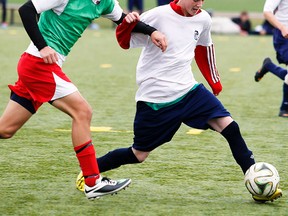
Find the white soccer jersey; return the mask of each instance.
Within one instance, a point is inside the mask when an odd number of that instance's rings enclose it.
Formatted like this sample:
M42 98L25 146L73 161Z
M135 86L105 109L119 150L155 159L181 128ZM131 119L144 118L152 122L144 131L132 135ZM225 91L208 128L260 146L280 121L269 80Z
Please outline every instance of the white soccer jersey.
M264 12L270 12L275 13L275 15L276 19L284 25L288 27L288 0L266 0L264 7Z
M197 45L208 46L212 45L212 41L210 32L211 24L211 19L208 13L203 10L198 14L191 17L185 17L178 14L172 9L170 5L165 5L153 9L142 14L140 20L154 27L165 34L168 45L167 50L163 52L151 42L149 36L137 33L132 33L130 43L130 47L144 47L140 56L137 67L136 80L139 87L135 97L136 101L142 101L156 103L164 103L174 101L188 92L197 82L194 77L191 68L191 64L194 57L194 51Z

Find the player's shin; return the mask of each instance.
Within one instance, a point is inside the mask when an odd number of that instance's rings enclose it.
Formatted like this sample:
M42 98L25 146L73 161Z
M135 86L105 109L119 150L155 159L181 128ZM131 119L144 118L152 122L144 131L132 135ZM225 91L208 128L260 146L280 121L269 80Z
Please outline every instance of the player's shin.
M114 150L109 152L105 155L99 158L97 158L99 169L101 173L106 171L120 167L122 165L129 164L140 163L136 156L134 154L131 147L127 148L122 148Z
M244 174L251 165L255 164L254 156L253 155L252 151L249 150L240 132L240 130L238 124L234 121L233 120L221 133L225 138L228 142L234 158L236 161L240 166Z
M77 157L82 171L85 178L85 184L91 187L95 185L96 181L100 176L99 174L98 163L97 165L95 150L91 140L79 146L75 147L74 148Z

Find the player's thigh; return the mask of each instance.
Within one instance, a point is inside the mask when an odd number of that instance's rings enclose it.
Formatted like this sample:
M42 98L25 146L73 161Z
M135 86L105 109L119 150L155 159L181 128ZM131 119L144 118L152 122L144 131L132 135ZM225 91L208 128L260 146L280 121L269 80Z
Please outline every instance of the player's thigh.
M67 114L73 117L80 116L86 115L88 118L92 115L92 109L90 105L89 104L80 93L81 92L77 91L75 92L70 94L64 97L58 99L50 103L53 105L53 106Z
M26 123L30 118L33 114L30 112L28 110L18 103L12 100L10 100L7 105L5 110L0 118L0 133L7 133L7 136L12 135Z
M276 29L274 31L273 38L273 42L275 50L277 55L276 56L279 63L283 63L287 65L288 63L288 40L283 37L281 31Z
M174 106L166 107L160 109L156 111L143 102L137 102L137 109L134 122L134 141L133 148L139 151L147 152L151 151L161 145L171 140L176 132L179 128L182 122L178 112L175 111Z
M182 109L181 113L183 113L183 123L191 127L199 129L205 129L212 128L216 130L220 128L220 124L218 121L214 122L214 119L218 119L223 117L230 116L230 114L225 108L219 100L209 91L205 88L203 84L201 84L193 91L188 93L186 97L181 102L186 105ZM208 123L212 121L212 125Z

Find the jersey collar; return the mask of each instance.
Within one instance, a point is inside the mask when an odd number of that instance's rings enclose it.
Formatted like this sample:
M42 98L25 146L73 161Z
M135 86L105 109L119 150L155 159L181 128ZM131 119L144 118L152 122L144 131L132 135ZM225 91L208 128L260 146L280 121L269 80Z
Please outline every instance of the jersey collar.
M177 4L179 0L175 0L171 2L170 1L170 5L173 10L178 14L182 16L184 16L184 14L182 10L181 6L177 5ZM198 14L202 11L200 10L196 13Z

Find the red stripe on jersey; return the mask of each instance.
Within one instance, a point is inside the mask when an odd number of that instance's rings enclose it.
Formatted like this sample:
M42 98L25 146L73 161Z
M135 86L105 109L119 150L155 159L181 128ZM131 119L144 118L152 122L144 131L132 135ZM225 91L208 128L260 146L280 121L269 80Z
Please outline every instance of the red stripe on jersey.
M216 61L214 47L213 45L207 47L207 53L208 63L210 70L211 76L214 83L215 83L220 81L220 77L217 70L216 65Z
M216 61L214 47L213 45L207 47L198 45L195 50L195 60L202 74L212 89L214 94L217 95L222 91L222 86L220 82L220 77L218 73L216 65Z

